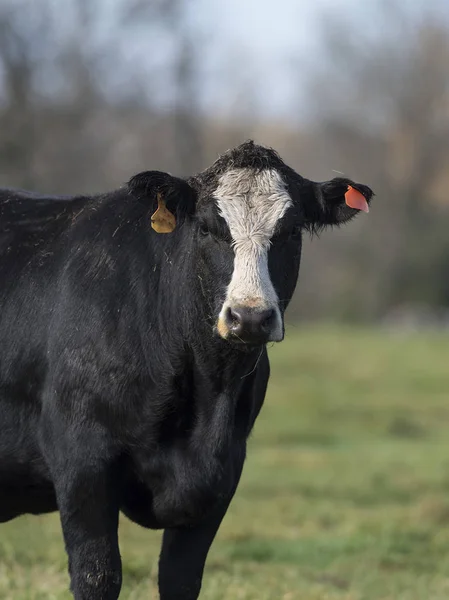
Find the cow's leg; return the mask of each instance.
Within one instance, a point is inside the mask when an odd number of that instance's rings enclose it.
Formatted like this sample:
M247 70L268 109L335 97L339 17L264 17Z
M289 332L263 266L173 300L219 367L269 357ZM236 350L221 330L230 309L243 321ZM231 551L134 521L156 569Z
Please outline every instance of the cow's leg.
M162 548L159 563L159 572L158 576L160 600L196 600L200 592L204 567L209 549L226 511L205 523L194 527L164 529Z
M69 569L71 580L71 589L75 600L116 600L119 596L121 585L121 562L118 543L118 506L111 496L106 474L100 470L87 473L82 469L78 472L72 472L67 480L59 483L57 491L60 514L65 543L69 559Z
M66 430L64 434L48 453L58 504L66 549L68 556L71 587L75 600L117 600L121 587L121 561L118 543L118 523L119 511L118 482L120 478L105 440L99 440L94 432L70 432Z
M196 526L165 529L163 536L162 548L159 563L159 572L158 577L160 600L196 600L200 592L205 564L208 552L236 490L241 474L243 466L243 457L235 462L235 471L236 479L231 493L210 516Z

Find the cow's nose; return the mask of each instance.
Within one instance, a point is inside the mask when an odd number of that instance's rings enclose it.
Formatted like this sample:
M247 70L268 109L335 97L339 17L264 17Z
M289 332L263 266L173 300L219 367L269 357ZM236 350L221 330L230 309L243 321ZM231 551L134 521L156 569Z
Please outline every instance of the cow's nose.
M268 340L274 324L275 318L275 313L274 309L269 309L263 310L241 306L229 307L227 314L228 326L233 335L239 340L246 343L263 343Z

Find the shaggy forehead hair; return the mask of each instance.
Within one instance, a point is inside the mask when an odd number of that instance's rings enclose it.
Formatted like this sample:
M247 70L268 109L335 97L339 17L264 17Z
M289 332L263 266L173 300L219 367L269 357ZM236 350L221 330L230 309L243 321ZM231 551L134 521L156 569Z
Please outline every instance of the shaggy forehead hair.
M233 149L229 150L220 156L209 168L193 177L191 180L192 185L197 188L200 192L207 192L203 197L207 198L207 193L213 192L219 184L220 178L227 173L243 169L249 170L250 169L254 172L275 171L286 181L294 180L299 183L304 179L286 165L274 149L256 145L250 140Z
M234 168L225 172L220 178L214 196L220 213L228 225L233 240L233 244L236 250L248 245L257 247L261 250L266 249L275 230L278 221L292 203L284 182L278 172L273 169L258 171L248 168Z

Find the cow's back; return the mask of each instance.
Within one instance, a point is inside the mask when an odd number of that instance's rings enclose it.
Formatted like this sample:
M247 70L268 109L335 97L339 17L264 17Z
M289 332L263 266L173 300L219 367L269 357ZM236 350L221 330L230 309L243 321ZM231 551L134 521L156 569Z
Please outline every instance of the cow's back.
M60 236L69 226L77 211L82 209L86 202L86 198L74 197L48 197L21 191L0 189L0 279L2 283L1 297L19 282L25 271L31 272L34 267L41 265L45 262L45 258L51 257L52 247L57 244Z
M58 274L65 246L64 234L77 210L81 210L85 200L81 198L61 197L44 197L26 192L0 189L0 403L14 402L16 410L24 402L34 400L41 384L39 380L44 371L46 335L50 317L51 307L55 299Z

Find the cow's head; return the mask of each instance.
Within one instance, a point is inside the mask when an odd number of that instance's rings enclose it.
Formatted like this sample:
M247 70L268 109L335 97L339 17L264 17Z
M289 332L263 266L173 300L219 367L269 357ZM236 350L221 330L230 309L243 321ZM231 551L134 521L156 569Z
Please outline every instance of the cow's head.
M215 332L221 337L236 344L259 345L271 341L282 341L284 334L284 313L296 286L300 262L303 231L315 231L325 227L343 223L354 217L359 210L346 204L345 195L349 186L360 192L366 200L358 204L359 208L366 209L374 193L367 187L344 178L318 183L306 180L285 164L273 150L256 145L251 140L224 154L209 168L186 182L172 178L178 191L176 212L188 217L181 223L195 239L198 274L206 303L211 309Z

